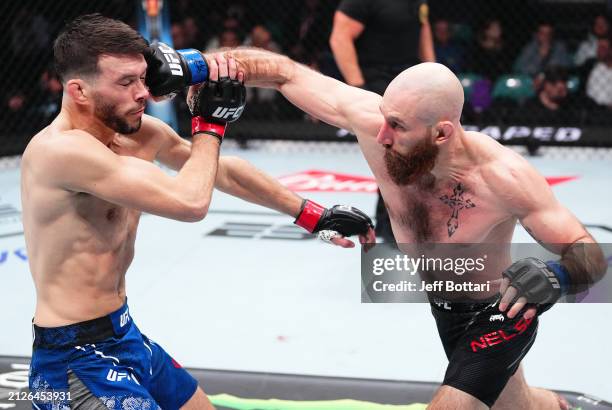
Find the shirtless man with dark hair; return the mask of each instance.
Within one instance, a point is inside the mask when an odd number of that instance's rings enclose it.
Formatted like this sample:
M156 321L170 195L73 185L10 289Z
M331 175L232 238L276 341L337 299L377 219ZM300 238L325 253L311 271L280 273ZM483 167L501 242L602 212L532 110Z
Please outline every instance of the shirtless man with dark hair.
M127 304L125 274L132 261L138 221L142 212L193 223L206 216L214 186L225 192L296 217L296 223L311 232L371 233L371 220L355 208L338 206L328 209L299 197L242 159L218 156L227 120L237 119L244 108L245 91L233 61L219 66L196 51L186 51L188 65L179 67L177 54L160 45L149 45L138 33L124 23L95 14L78 17L61 32L54 44L55 61L64 89L61 111L51 124L33 137L24 153L21 165L21 192L24 232L37 299L33 322L34 336L30 381L34 409L160 409L212 409L212 405L196 381L157 344L142 334L131 318ZM169 76L192 68L206 84L190 88L189 103L194 118L192 143L182 139L164 122L143 114L150 88L164 94ZM173 178L153 164L154 159L178 171ZM343 247L355 246L347 238L337 237L330 240ZM214 117L214 112L224 112L223 118Z

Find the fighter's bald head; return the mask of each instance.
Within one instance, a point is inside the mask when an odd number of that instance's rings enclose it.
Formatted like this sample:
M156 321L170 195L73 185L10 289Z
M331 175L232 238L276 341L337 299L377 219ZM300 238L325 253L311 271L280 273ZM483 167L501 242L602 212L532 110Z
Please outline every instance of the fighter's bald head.
M429 126L433 126L440 121L450 121L457 125L460 118L464 101L463 89L459 80L448 68L441 64L435 63L423 63L408 68L398 75L389 85L385 92L383 99L383 105L388 105L403 116L418 119Z

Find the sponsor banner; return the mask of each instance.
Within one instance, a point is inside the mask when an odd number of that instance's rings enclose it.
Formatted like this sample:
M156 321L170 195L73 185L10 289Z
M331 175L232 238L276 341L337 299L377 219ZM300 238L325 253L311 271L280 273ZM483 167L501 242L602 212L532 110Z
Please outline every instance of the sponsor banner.
M482 126L468 125L464 125L464 129L468 131L478 131L487 135L503 143L503 142L530 139L545 143L557 143L561 144L568 143L576 143L583 139L584 129L576 127L561 127L539 126L511 125L507 126L491 125Z
M529 125L517 123L518 124L470 124L464 125L464 129L478 131L490 136L503 144L514 145L521 145L535 142L542 145L561 146L580 146L611 147L610 128L605 126L569 127L559 127L543 124ZM342 142L356 142L356 137L345 130L340 129L321 123L309 123L302 121L265 122L249 120L242 120L232 126L229 132L229 136L242 140L256 139L271 140L329 141Z

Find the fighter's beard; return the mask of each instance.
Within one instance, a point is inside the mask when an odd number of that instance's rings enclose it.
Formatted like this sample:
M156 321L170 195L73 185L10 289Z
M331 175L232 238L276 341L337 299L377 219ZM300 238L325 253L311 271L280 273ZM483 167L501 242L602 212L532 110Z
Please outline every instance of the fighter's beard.
M98 119L103 122L105 126L121 134L131 134L136 132L140 129L142 121L140 117L135 125L129 124L127 120L116 113L116 106L112 104L108 104L98 100L95 106L94 113Z
M402 186L416 183L422 178L428 176L434 167L439 150L438 146L433 143L430 138L425 138L420 142L407 154L403 155L398 153L389 147L385 150L384 159L388 173L394 183Z

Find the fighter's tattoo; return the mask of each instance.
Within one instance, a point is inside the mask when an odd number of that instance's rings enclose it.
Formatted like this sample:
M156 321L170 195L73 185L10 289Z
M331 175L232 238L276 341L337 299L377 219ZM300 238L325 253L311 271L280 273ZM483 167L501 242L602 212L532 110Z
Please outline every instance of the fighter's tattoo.
M459 226L459 222L458 218L459 214L459 210L472 208L477 206L469 199L464 199L465 190L462 184L459 182L453 190L453 194L449 197L448 195L443 195L439 199L450 207L452 211L451 215L447 222L448 234L449 238L455 233Z

